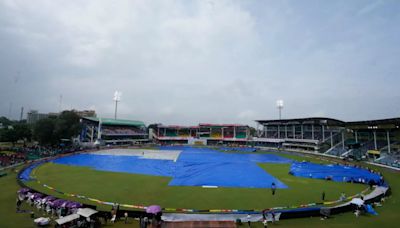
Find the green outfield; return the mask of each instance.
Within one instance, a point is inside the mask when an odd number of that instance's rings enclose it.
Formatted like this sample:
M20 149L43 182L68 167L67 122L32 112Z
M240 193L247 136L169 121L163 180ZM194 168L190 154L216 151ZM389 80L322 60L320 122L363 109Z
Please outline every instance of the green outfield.
M321 202L321 194L325 190L327 200L338 200L342 191L347 195L354 195L364 190L367 186L359 184L351 184L305 178L299 178L288 174L290 164L259 164L262 168L288 185L289 189L278 189L276 194L272 195L270 189L256 188L225 188L207 189L200 187L168 186L171 177L163 177L99 171L84 167L69 166L51 163L47 163L32 171L41 184L33 181L26 183L30 187L49 194L53 194L57 197L66 197L40 185L45 184L66 193L78 194L108 202L116 202L122 204L148 205L157 204L167 208L221 209L255 209L260 210L271 207L297 205L315 202ZM72 198L68 198L72 200L79 200Z
M260 163L259 165L269 173L288 185L289 189L278 189L276 195L272 196L270 189L223 188L211 189L205 189L198 187L167 186L171 178L98 171L83 167L78 167L47 163L34 170L33 174L41 183L33 181L26 183L32 188L57 197L80 201L76 198L66 197L48 189L42 186L44 183L64 192L83 195L106 201L130 204L140 204L145 205L158 204L164 207L206 209L261 209L278 206L292 206L315 202L321 202L321 193L325 191L327 200L337 200L342 192L351 195L360 192L365 189L367 185L338 183L330 181L294 177L288 174L289 164L272 164ZM317 218L309 218L286 220L280 221L278 227L302 227L317 226L340 227L396 227L397 216L400 211L400 205L398 201L398 190L400 186L399 173L389 170L373 167L383 173L386 179L392 187L392 195L385 203L383 207L376 208L380 216L364 216L357 218L351 213L346 213L324 221ZM18 188L15 173L10 172L9 175L0 179L3 193L0 197L0 225L3 224L7 227L28 227L33 224L28 214L15 214L15 192ZM298 160L308 160L314 162L321 162L318 158L302 157L284 154L283 156ZM97 205L101 209L110 210L109 206ZM17 226L6 226L14 224L7 221L16 221ZM93 204L93 202L81 201L81 202ZM122 223L116 226L124 226Z

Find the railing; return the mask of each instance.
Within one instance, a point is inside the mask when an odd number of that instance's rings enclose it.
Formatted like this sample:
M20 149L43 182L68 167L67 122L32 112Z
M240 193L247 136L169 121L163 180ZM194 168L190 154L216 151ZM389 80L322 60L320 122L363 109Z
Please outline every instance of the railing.
M346 152L346 150L342 148L343 146L342 142L340 142L338 143L329 149L325 152L324 153L324 154L328 154L333 155L340 156Z

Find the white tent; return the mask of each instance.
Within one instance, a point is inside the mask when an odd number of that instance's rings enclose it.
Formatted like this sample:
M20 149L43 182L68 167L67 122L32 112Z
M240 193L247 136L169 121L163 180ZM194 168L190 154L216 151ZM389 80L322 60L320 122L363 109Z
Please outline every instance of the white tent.
M35 218L34 223L40 226L44 226L49 224L50 220L50 218L47 218L41 217L36 219Z
M90 208L79 208L77 212L77 214L87 218L94 214L98 212L98 211L95 210Z
M80 216L77 214L72 214L64 217L58 218L60 219L55 220L56 223L60 225L70 222L79 218Z

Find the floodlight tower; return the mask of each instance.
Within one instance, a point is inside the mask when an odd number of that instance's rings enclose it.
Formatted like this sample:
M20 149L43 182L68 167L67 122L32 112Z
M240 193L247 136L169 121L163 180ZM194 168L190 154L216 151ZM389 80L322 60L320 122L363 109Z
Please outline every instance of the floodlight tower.
M281 119L281 112L284 106L284 104L283 100L277 100L276 103L276 105L279 111L279 119Z
M115 119L117 119L117 107L118 103L121 99L121 97L122 93L119 91L115 91L113 100L115 101Z

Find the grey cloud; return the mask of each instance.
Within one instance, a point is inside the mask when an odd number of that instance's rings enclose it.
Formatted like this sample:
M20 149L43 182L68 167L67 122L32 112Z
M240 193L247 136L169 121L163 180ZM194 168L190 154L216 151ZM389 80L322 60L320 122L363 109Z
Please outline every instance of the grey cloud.
M9 103L13 104L12 118L18 118L19 108L38 109L43 112L58 111L59 95L63 95L63 108L89 109L94 107L100 116L108 117L113 116L113 92L117 89L123 92L118 117L143 120L147 123L160 122L172 124L195 124L200 122L240 123L253 124L253 119L278 117L274 101L280 97L285 100L284 117L323 115L345 119L392 117L399 114L398 65L399 53L398 40L400 15L390 12L399 10L400 6L392 2L386 2L376 5L370 3L341 1L329 3L307 1L300 4L296 1L277 2L273 1L246 2L226 1L207 2L203 1L88 1L82 2L60 1L3 1L0 5L0 96L0 115L8 115Z

